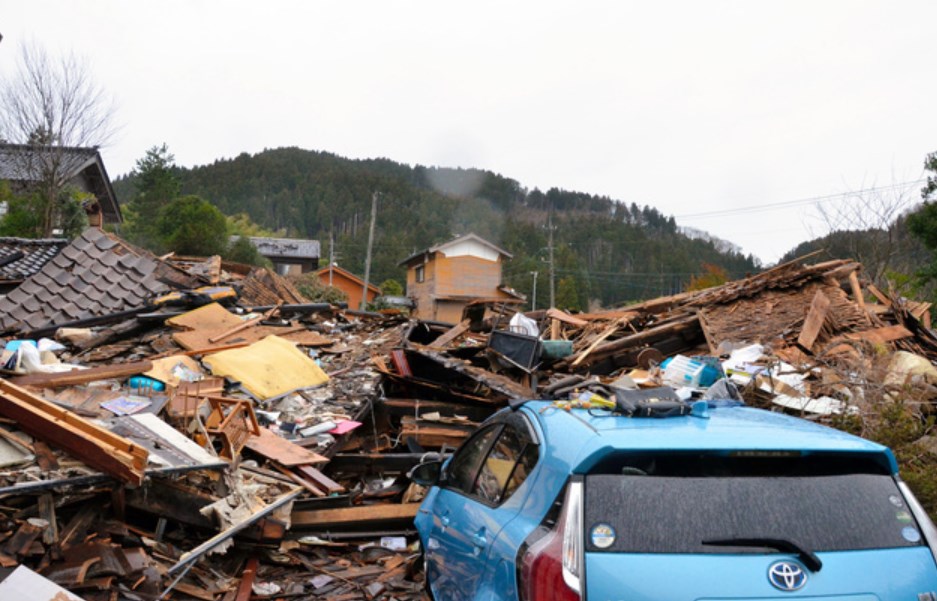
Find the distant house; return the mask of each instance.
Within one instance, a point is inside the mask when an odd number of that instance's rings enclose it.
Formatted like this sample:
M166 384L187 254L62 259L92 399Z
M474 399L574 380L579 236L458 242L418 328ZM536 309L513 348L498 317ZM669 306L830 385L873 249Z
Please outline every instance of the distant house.
M414 254L398 264L407 267L407 296L413 300L415 305L414 316L423 319L456 323L461 320L463 308L471 302L504 300L515 302L522 297L501 285L502 261L513 256L508 252L474 234L468 234L448 242L436 245Z
M299 275L316 270L319 264L320 250L320 244L317 240L282 238L248 237L261 255L271 261L277 274L282 276L291 275ZM233 236L232 241L237 239Z
M10 144L0 144L0 180L6 180L14 193L21 193L33 190L42 179L42 174L52 171L57 173L57 179L74 186L83 192L92 194L97 201L97 207L89 205L85 207L94 226L96 217L100 216L104 223L117 224L122 222L121 211L98 149L89 148L42 146ZM0 212L6 213L6 205L0 207Z
M327 266L315 272L324 286L332 286L341 290L347 295L349 308L356 309L360 307L364 286L364 281L352 273L338 266ZM377 296L381 294L380 288L369 283L366 299L366 303L372 303Z

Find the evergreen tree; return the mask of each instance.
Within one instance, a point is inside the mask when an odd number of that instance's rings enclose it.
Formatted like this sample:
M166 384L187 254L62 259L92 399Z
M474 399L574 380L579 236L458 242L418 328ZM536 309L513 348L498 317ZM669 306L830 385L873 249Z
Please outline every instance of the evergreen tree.
M162 208L156 223L156 231L159 236L160 250L169 250L181 255L208 256L224 253L227 247L227 235L226 220L223 214L209 202L197 196L189 195L176 198Z
M127 216L124 234L130 241L152 250L159 246L161 237L156 228L163 208L180 195L181 183L175 173L174 158L165 143L160 146L154 146L147 150L145 156L137 160L135 168L131 175L135 182L136 193L127 207Z

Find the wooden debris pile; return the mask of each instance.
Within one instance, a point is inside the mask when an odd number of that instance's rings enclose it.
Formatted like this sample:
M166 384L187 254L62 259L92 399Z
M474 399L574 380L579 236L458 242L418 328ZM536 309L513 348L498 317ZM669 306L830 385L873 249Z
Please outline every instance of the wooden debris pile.
M0 577L22 566L17 578L66 589L81 599L192 599L226 601L257 599L403 600L420 598L423 591L413 521L425 491L408 480L408 472L425 458L449 454L490 415L507 404L531 398L567 399L588 390L608 395L611 386L657 386L666 375L666 362L680 356L699 359L742 387L747 400L790 411L823 415L846 411L861 397L832 365L862 369L870 348L922 361L914 378L929 367L937 384L937 337L930 331L929 306L884 293L862 279L860 264L844 260L808 265L796 261L716 288L649 300L618 309L573 315L556 309L517 314L507 306L471 304L459 324L432 323L308 302L275 273L238 268L214 259L185 259L160 263L172 286L147 306L51 329L58 342L24 342L26 331L10 332L3 362L8 377L0 380Z

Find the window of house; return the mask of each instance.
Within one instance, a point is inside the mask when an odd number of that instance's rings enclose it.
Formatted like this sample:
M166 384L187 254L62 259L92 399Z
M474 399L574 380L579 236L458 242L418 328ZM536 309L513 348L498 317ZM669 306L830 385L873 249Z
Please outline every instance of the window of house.
M421 265L421 266L416 267L415 274L416 282L421 283L425 281L425 267Z

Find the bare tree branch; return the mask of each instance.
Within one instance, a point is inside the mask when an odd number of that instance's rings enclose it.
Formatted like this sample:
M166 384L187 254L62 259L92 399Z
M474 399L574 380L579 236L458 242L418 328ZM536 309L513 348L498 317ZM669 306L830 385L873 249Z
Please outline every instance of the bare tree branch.
M107 144L116 132L113 123L115 105L102 88L95 83L85 62L72 53L54 61L39 44L33 43L22 46L18 67L13 75L0 80L0 102L4 108L0 113L0 138L7 143L27 145L32 148L15 154L16 166L25 181L37 182L42 198L43 229L46 236L51 234L59 218L66 185L78 166L74 148L97 149Z

